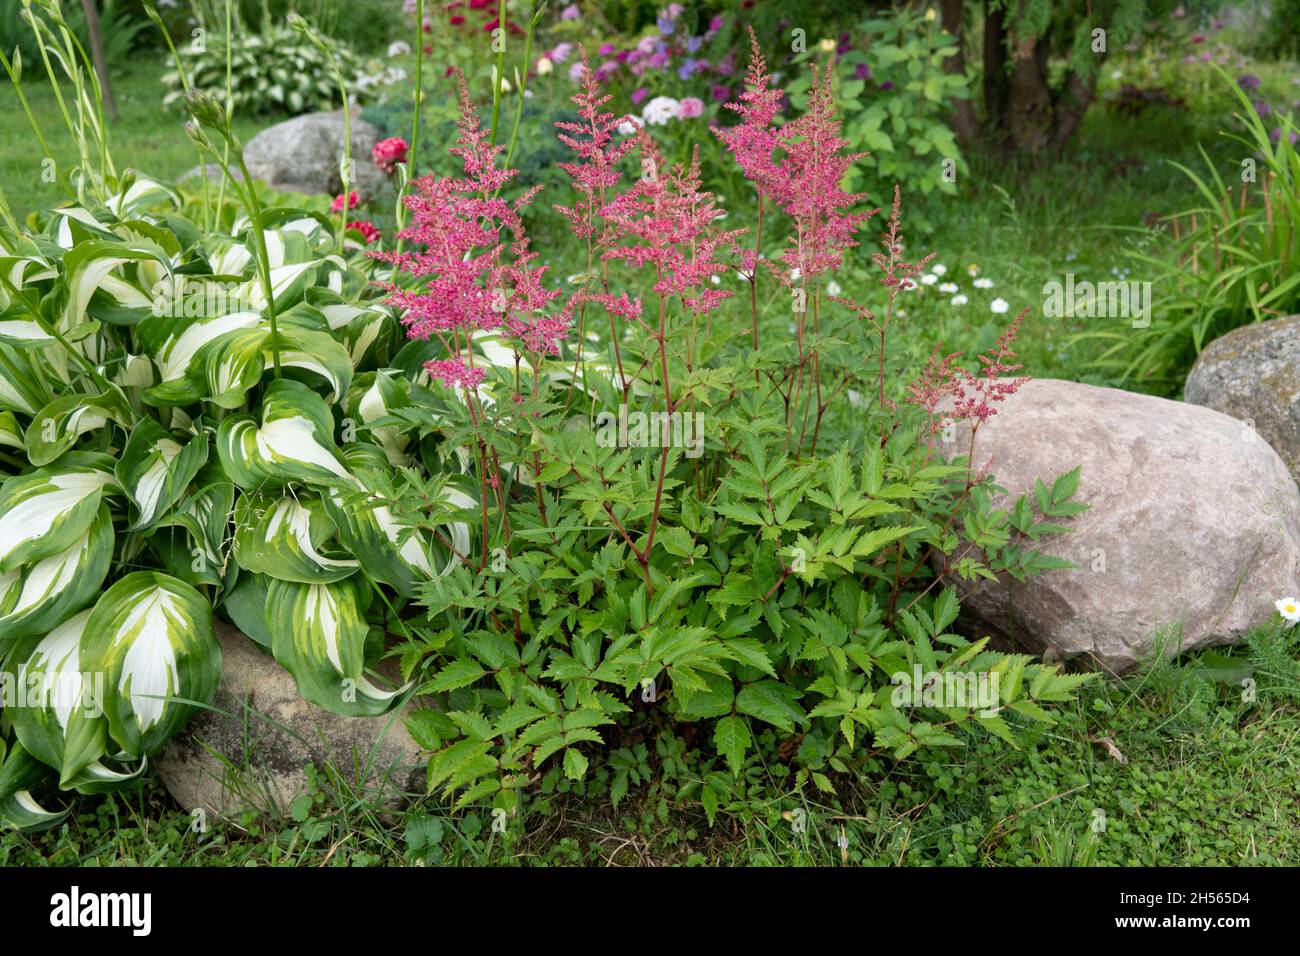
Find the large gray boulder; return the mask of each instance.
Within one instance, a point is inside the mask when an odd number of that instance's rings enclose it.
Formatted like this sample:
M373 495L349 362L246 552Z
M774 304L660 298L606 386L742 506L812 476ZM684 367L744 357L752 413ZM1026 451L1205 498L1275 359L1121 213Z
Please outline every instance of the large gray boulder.
M1193 367L1185 385L1185 401L1210 407L1252 424L1259 433L1283 458L1295 478L1300 482L1300 319L1299 315L1241 327L1213 341L1203 350Z
M217 631L222 649L222 678L211 710L200 711L183 733L171 739L153 762L170 794L189 811L202 808L206 813L229 817L250 809L274 816L284 813L295 798L310 791L306 766L333 766L354 790L381 804L394 804L404 793L423 793L426 760L398 714L371 718L337 716L303 700L291 675L243 634L218 620Z
M1245 423L1207 408L1128 392L1056 380L1033 380L1003 403L978 433L974 465L1013 495L1032 491L1035 477L1046 481L1081 465L1078 499L1092 505L1089 511L1065 521L1073 533L1043 539L1037 548L1075 563L1077 570L1055 570L1022 583L1009 579L974 584L958 582L966 628L1008 646L1067 659L1080 658L1119 674L1159 649L1167 656L1203 646L1236 642L1255 626L1275 618L1274 600L1296 591L1300 575L1300 494L1278 454ZM939 446L948 457L965 453L970 438L966 423L958 423L955 436Z
M305 114L263 129L245 145L245 160L252 178L263 180L274 189L291 192L337 195L341 193L339 167L344 139L343 115L341 111ZM354 108L351 119L351 154L353 162L352 188L364 199L372 198L387 177L373 165L371 150L380 137L379 129L361 119Z

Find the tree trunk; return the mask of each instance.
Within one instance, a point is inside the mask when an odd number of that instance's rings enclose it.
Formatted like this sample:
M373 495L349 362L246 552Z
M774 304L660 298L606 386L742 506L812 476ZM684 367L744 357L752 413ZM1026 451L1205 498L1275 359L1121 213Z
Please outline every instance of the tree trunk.
M984 69L983 84L983 94L986 124L996 146L1001 147L1006 144L1007 136L1005 121L1010 96L1009 79L1006 68L1006 26L1004 13L1000 5L995 7L989 0L985 0L985 18L983 48Z
M80 0L85 16L90 40L92 59L97 74L105 105L112 119L118 119L118 113L113 95L105 59L102 37L95 0Z
M942 26L956 38L956 54L944 60L943 66L945 73L964 76L966 72L963 26L964 0L942 0ZM975 138L977 127L973 104L969 98L955 99L951 100L952 124L955 133L962 142L969 142Z
M1018 151L1038 155L1051 143L1054 124L1052 95L1048 83L1047 68L1050 45L1048 39L1034 35L1012 35L1012 64L1009 105L1005 116L1011 145Z

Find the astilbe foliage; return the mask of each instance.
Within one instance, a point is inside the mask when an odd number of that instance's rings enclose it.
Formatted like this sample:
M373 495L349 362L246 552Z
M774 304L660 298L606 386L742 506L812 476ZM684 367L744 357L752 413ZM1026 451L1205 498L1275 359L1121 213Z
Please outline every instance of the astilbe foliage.
M855 296L829 293L830 276L844 277L873 209L839 185L861 156L841 136L827 72L816 71L806 112L781 124L782 101L755 42L745 90L731 106L740 122L717 133L755 190L757 229L723 228L727 212L707 187L697 149L684 163L669 163L645 127L625 135L583 52L575 120L556 124L570 151L571 202L553 204L586 258L567 295L547 286L520 219L532 191L510 203L500 197L513 177L475 119L462 83L460 136L454 149L466 176L420 180L411 199L413 252L380 256L417 282L387 289L413 337L439 339L446 351L426 368L463 395L472 428L438 413L406 413L459 447L478 445L480 555L455 564L420 592L438 634L410 641L401 654L409 673L426 668L429 692L447 695L445 708L429 714L430 786L511 807L537 772L582 778L607 726L652 699L658 724L714 722L700 761L703 801L717 810L719 766L739 775L764 725L776 731L798 787L833 788L827 773L861 768L884 749L901 758L920 748L960 746L956 731L1015 739L1013 728L999 715L891 702L887 675L914 669L1015 670L1015 694L1042 701L1065 699L1078 682L952 633L959 603L955 583L1057 567L1008 532L1009 512L992 506L991 480L962 462L934 463L935 431L950 417L970 421L973 434L1021 384L1013 350L1019 318L971 372L940 350L911 385L895 389L885 356L898 298L930 260L905 254L900 189L873 257L878 276ZM504 331L515 347L514 362L472 367L472 335ZM749 282L752 348L731 323L744 306L719 277L740 271ZM669 419L708 416L692 454L670 440ZM640 444L626 430L635 400L664 424ZM608 339L587 355L586 314L599 308L609 315ZM781 288L761 308L756 286L761 261ZM615 406L623 423L615 440L597 430ZM1033 503L1020 501L1015 521L1030 522ZM551 361L568 339L572 366ZM963 543L955 529L975 528L980 541ZM766 207L770 226L766 258L760 218ZM850 386L876 400L850 404ZM504 388L514 401L488 404Z

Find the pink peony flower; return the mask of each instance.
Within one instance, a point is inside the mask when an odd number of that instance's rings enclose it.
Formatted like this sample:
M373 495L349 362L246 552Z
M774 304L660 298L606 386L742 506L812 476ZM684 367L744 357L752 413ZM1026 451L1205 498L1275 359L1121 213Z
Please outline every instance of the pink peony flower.
M398 163L405 161L409 150L409 144L401 137L391 137L378 142L372 149L372 158L376 166L385 172L391 174Z
M382 233L373 223L367 220L358 220L349 224L349 228L359 231L362 235L364 242L368 245L372 245L382 238Z
M334 214L343 211L344 197L340 195L335 197L331 205L331 210ZM351 191L348 198L348 209L356 208L360 200L357 191Z

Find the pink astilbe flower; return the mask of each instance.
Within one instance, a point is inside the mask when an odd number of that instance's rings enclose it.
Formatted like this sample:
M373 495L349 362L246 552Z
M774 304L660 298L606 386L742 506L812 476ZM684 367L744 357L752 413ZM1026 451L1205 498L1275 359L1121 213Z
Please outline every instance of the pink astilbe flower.
M746 178L752 182L762 197L782 206L791 200L788 180L780 171L774 155L782 147L778 129L773 123L785 95L782 89L770 87L770 77L754 31L750 27L751 61L745 76L746 89L735 102L726 103L724 107L737 113L741 121L735 126L715 127L713 131L733 155Z
M450 388L460 387L471 390L477 388L485 376L485 370L481 368L470 368L458 359L429 361L425 363L426 370L434 377Z
M814 65L807 109L781 129L780 139L786 153L779 166L788 184L788 195L781 207L795 222L795 237L781 258L787 265L810 277L816 277L839 267L844 251L859 245L854 237L858 227L877 213L878 209L854 212L853 207L866 198L866 193L846 193L839 185L856 161L868 154L842 152L849 142L840 136L840 122L835 114L829 69L823 73Z
M517 172L497 166L502 147L492 146L476 115L463 77L459 76L461 114L457 144L448 151L461 158L466 178L423 177L415 181L416 192L404 200L412 212L412 225L398 234L416 245L415 251L371 253L375 258L423 278L422 286L411 291L389 283L387 303L399 307L410 338L439 338L455 356L477 331L499 329L517 337L528 327L528 320L560 294L544 287L545 268L531 265L538 255L532 251L519 214L537 192L532 189L511 203L495 195ZM532 337L554 345L564 335L552 322Z
M713 287L710 276L727 269L722 257L734 251L737 239L745 230L722 231L715 225L721 214L712 194L701 190L697 147L689 164L662 169L663 159L645 129L635 136L647 174L606 206L603 213L622 242L603 254L606 259L622 261L633 267L653 266L657 275L653 290L663 296L679 296L684 305L698 316L711 311L734 293Z
M581 239L595 239L598 221L608 191L618 185L621 175L617 168L620 161L635 145L633 140L617 136L618 126L628 118L600 109L613 97L601 93L596 73L590 69L585 48L580 46L582 75L580 91L570 98L576 106L582 122L557 122L558 138L577 154L579 161L558 164L570 177L580 197L571 208L558 205L553 206L569 223L575 236Z
M954 417L971 421L974 430L998 412L993 406L1011 396L1031 379L1027 377L1006 378L1023 367L1015 361L1016 354L1012 347L1029 308L1025 308L1000 336L993 348L978 356L981 367L979 376L962 369L955 393Z

